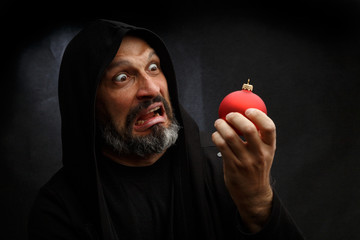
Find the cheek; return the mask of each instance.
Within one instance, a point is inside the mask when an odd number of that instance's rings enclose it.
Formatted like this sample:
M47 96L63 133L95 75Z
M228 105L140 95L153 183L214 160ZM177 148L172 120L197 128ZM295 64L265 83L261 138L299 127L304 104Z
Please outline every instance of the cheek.
M160 82L161 95L167 100L170 101L170 98L168 88L167 82L165 78L163 78L165 79Z
M113 101L109 103L110 115L110 117L113 123L114 123L119 127L123 127L125 124L126 120L129 110L130 102L122 101L124 100L120 101L118 99L114 99Z
M116 126L121 127L123 126L126 120L127 113L129 109L130 103L124 98L119 98L114 96L123 96L119 94L114 95L109 93L105 93L107 94L103 94L97 99L96 106L96 113L97 119L102 120L100 121L106 122L110 121L114 123Z

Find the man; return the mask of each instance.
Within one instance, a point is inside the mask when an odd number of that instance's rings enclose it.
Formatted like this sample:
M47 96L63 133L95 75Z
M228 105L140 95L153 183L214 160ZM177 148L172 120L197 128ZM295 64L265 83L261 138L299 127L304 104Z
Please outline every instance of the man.
M216 132L211 136L216 147L200 134L195 123L178 102L175 75L169 54L159 37L147 30L112 21L100 20L91 24L77 35L69 44L63 56L59 80L59 99L62 122L63 167L41 190L33 208L29 224L30 239L255 239L304 239L270 185L270 171L276 147L275 125L266 115L255 109L249 109L246 113L247 118L238 113L232 113L227 116L227 121L219 120L215 121ZM245 141L239 137L233 128L240 130L244 136ZM222 161L217 155L216 145L222 154ZM252 121L259 127L258 131Z

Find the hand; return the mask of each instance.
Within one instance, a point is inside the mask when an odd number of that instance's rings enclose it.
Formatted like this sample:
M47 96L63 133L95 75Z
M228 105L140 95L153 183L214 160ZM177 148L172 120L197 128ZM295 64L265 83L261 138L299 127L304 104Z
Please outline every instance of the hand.
M255 232L260 231L270 215L273 194L270 182L270 171L275 154L276 144L276 130L274 122L262 111L255 109L248 109L245 113L246 117L239 113L229 113L226 117L226 121L219 119L215 121L215 127L217 131L213 133L212 138L214 142L221 152L223 157L224 175L225 183L232 198L237 207L243 221L247 226L250 231ZM234 129L236 129L242 133L245 140L241 139Z

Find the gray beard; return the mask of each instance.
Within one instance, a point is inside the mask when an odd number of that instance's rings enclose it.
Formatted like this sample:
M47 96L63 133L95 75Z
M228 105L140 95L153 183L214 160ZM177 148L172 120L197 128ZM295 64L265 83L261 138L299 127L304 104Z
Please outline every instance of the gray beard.
M169 127L165 127L160 125L153 125L151 133L145 136L133 136L130 128L122 134L120 134L112 123L109 123L104 126L101 126L100 129L102 133L102 137L106 144L111 147L117 154L122 155L136 155L140 157L144 157L163 152L175 143L178 137L178 132L180 127L174 118Z
M121 129L118 129L111 119L102 124L98 122L98 129L99 129L104 143L113 149L113 151L122 156L137 156L144 157L163 152L168 148L175 143L178 137L178 132L180 128L171 110L170 104L161 96L158 96L150 101L143 102L136 107L132 109L127 117L125 127ZM155 102L162 102L171 125L167 127L157 124L151 127L151 133L145 136L134 136L132 133L132 125L136 118L137 114L140 110L148 107Z

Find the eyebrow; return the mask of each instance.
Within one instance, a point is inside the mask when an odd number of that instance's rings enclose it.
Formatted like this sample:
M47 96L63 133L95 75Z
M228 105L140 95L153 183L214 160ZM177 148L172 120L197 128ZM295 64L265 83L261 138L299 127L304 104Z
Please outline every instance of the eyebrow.
M120 60L112 62L111 62L107 68L108 69L112 69L119 66L124 65L131 65L131 62L127 60L121 59ZM155 55L157 56L155 51L154 50L150 52L148 56L148 60L150 60L154 54Z
M109 70L122 65L131 65L131 62L127 60L117 60L119 61L115 61L111 62L107 68Z
M149 61L153 55L156 55L157 56L156 52L154 50L150 52L148 58Z

